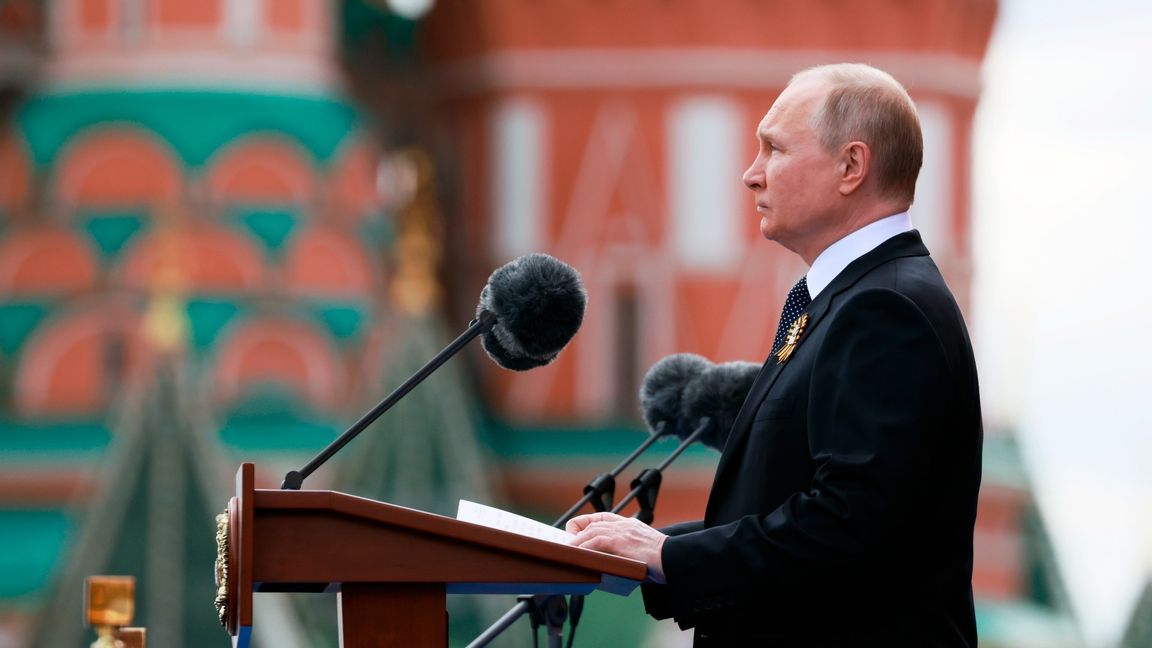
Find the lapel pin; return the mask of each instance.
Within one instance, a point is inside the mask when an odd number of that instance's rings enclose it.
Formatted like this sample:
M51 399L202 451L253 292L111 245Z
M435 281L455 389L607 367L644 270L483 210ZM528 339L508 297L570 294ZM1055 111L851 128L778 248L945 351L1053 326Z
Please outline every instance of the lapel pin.
M799 342L802 335L809 320L808 313L803 313L793 322L788 330L784 343L775 355L777 359L778 364L783 364L790 358Z

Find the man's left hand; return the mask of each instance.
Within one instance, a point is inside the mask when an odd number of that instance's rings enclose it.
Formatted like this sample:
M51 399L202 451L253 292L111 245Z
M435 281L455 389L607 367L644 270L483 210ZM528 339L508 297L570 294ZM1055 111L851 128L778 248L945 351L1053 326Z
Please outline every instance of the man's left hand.
M595 550L641 561L647 564L649 578L658 583L665 583L661 556L662 548L667 536L634 518L628 518L610 513L601 512L576 517L567 522L566 529L577 536L569 542L575 546Z

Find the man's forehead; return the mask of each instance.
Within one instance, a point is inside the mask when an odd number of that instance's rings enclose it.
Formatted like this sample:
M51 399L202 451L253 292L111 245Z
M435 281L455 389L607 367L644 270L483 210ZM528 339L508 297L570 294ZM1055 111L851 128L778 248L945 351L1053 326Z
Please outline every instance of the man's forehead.
M757 133L763 133L768 130L772 122L772 114L770 110L760 121L757 126Z
M780 124L798 117L807 117L816 103L826 93L826 85L821 79L803 79L791 84L782 91L772 106L762 119L757 128L758 135L763 136L767 134Z

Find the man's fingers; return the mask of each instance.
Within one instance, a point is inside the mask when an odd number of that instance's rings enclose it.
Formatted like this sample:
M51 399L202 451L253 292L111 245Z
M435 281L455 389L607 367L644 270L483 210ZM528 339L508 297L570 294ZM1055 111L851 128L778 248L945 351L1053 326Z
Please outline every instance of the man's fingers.
M584 529L590 522L588 514L583 516L578 516L571 519L566 523L565 528L569 533L578 533Z
M606 534L606 525L602 522L597 522L593 521L586 525L582 530L575 534L575 537L570 541L575 546L583 546L589 539Z
M568 521L565 526L567 531L571 533L578 533L586 528L592 523L606 521L621 517L611 513L603 512L598 512L575 517Z
M605 528L604 524L596 524L578 534L572 539L571 544L578 547L600 551L611 552L610 549L616 545L617 537Z
M590 538L577 545L582 548L608 553L612 553L613 538L610 536L598 535Z

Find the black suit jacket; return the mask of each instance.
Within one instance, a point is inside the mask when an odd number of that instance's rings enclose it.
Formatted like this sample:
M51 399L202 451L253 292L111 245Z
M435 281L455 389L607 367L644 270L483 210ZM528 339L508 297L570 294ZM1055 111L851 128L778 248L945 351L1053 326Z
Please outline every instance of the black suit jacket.
M667 585L644 585L645 607L657 618L675 617L682 627L697 627L697 645L818 646L977 646L971 590L972 538L981 468L982 431L976 370L968 334L960 311L916 231L895 236L848 266L809 306L810 320L791 358L783 364L768 358L733 425L719 464L703 522L675 527L662 552Z

